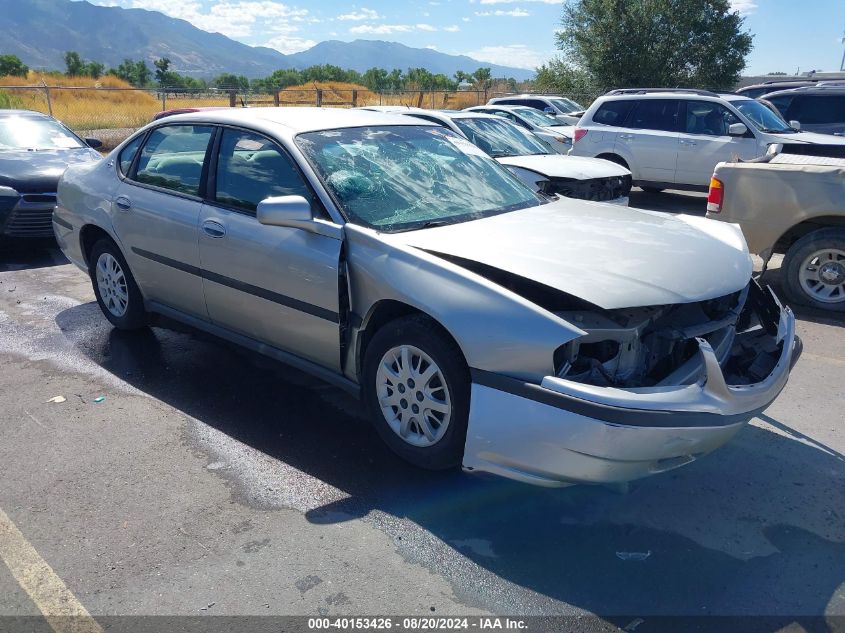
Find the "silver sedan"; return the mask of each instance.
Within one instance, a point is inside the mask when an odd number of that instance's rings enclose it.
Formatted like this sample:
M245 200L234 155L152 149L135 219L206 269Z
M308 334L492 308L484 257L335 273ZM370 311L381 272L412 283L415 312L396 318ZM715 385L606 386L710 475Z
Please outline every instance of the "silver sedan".
M164 315L285 362L359 395L367 403L375 428L393 451L419 467L485 471L540 485L625 481L685 465L723 444L779 394L800 351L792 312L751 279L751 260L737 227L694 217L673 217L580 200L543 198L461 136L445 128L382 113L302 108L270 108L193 113L170 117L142 129L99 163L69 167L60 183L53 224L60 245L70 260L90 275L102 313L116 328L142 328Z

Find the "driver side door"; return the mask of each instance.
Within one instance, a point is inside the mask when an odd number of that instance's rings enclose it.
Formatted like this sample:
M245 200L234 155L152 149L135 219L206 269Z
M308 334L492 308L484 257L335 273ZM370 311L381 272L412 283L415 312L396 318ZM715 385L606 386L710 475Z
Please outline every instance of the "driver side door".
M256 218L257 203L269 197L299 195L309 200L317 218L325 212L291 157L274 141L255 132L233 128L223 128L214 144L210 169L208 199L200 214L199 251L207 309L212 322L227 329L337 371L340 367L339 324L339 263L341 247L341 230L335 238L295 228L262 225Z

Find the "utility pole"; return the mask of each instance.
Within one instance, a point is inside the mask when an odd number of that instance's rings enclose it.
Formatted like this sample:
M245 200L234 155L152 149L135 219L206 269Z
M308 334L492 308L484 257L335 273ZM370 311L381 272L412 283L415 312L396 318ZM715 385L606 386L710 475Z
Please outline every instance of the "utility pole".
M840 71L845 71L845 50L843 50L843 55L842 60L840 66ZM840 41L844 46L845 44L845 37L844 35L841 39L840 37Z

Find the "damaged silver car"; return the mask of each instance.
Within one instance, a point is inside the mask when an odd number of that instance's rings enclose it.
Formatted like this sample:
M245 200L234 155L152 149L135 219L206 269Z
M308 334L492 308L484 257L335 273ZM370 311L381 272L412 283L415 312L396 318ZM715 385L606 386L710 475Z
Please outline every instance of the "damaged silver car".
M53 220L58 242L69 259L90 275L99 306L110 323L125 329L144 327L161 314L237 343L321 377L363 398L377 430L391 449L411 463L427 468L463 467L546 486L627 481L687 464L723 444L779 395L800 352L793 313L751 278L751 261L740 231L732 225L686 216L674 217L588 201L543 198L463 137L443 127L381 113L303 108L266 108L177 115L142 129L98 164L70 167L61 181Z

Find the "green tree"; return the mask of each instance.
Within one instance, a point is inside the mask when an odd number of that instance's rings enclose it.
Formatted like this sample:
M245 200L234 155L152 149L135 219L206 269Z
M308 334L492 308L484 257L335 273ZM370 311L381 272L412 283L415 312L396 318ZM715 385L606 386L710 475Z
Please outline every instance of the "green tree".
M94 61L90 61L85 63L83 69L83 74L92 78L97 79L103 75L105 71L105 67L102 63Z
M125 58L118 67L109 70L109 74L113 75L137 87L144 87L149 83L151 76L151 71L143 60L134 61L130 59Z
M752 35L744 30L744 19L732 9L729 0L573 0L565 4L557 44L571 63L587 72L603 87L689 87L728 88L734 85L745 65L745 59L752 47Z
M471 74L470 77L478 90L485 90L489 88L491 81L491 68L479 68Z
M388 73L385 69L374 67L364 72L362 76L362 83L371 90L376 91L381 91L388 88Z
M28 73L29 69L17 56L9 54L5 55L0 55L0 76L13 76L26 77Z
M534 84L534 89L539 92L546 93L557 93L562 94L586 101L591 101L602 92L602 88L596 85L593 77L587 72L560 59L553 59L538 68Z
M248 78L242 75L239 76L232 73L223 73L214 79L212 82L217 88L226 89L249 90L250 83Z
M165 85L169 73L169 69L171 62L168 58L164 57L154 61L154 66L156 67L155 78L159 85Z
M67 51L64 55L64 59L66 67L66 75L71 76L83 76L85 73L85 63L77 51Z

